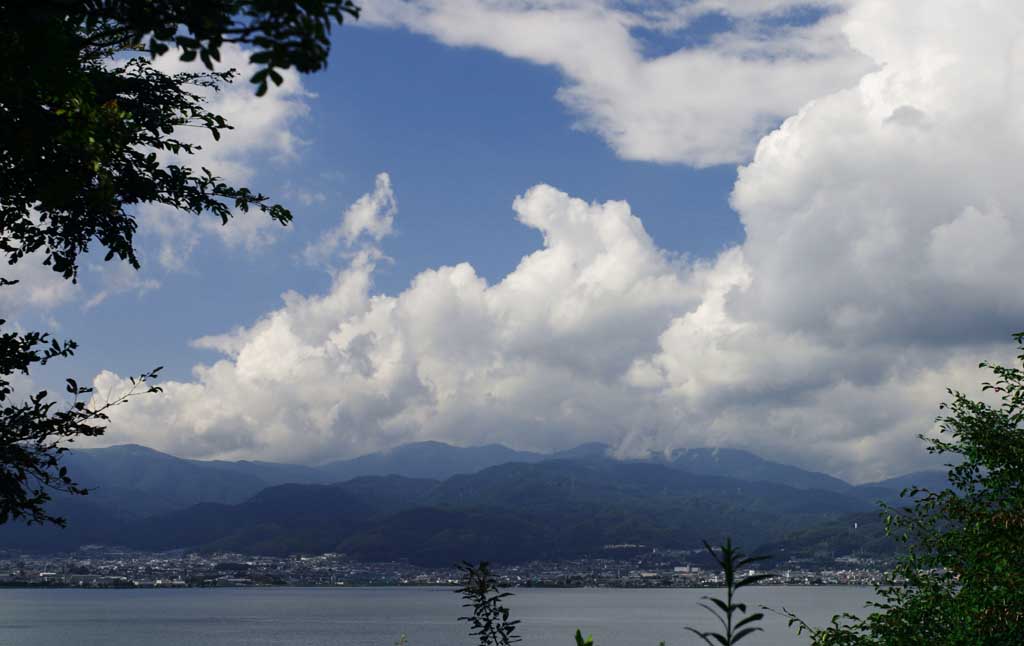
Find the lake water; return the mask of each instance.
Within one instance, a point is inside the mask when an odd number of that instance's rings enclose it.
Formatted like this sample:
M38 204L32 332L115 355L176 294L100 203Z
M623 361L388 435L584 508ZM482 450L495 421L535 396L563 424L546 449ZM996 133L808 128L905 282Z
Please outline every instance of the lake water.
M78 590L70 589L0 589L0 646L393 646L402 634L408 635L408 646L472 646L465 624L456 620L463 612L461 599L448 588L235 588L229 589ZM696 605L702 595L714 591L690 589L519 589L506 601L515 618L522 619L523 646L572 646L576 627L594 635L597 646L656 646L662 639L670 646L700 643L681 628L686 625L713 630L717 623ZM874 591L860 587L764 587L743 590L742 602L792 610L814 625L825 624L834 613L861 610ZM762 632L743 640L747 646L778 646L808 643L786 627L786 619L769 614Z

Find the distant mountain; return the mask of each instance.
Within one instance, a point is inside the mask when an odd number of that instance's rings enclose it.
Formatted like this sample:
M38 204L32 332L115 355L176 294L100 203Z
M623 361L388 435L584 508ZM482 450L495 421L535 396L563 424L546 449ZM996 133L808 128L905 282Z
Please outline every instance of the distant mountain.
M495 466L512 463L536 463L554 460L604 461L609 459L610 446L600 443L590 443L550 454L514 450L498 444L475 447L459 447L437 442L418 442L346 460L332 462L318 467L255 461L192 460L179 458L137 445L123 445L100 449L77 449L67 454L65 463L78 482L91 489L90 501L117 517L147 516L185 508L201 502L230 504L242 502L264 488L281 484L326 484L366 476L397 475L412 478L443 480L455 475L476 473ZM676 451L668 457L656 455L645 461L660 463L693 474L719 476L754 482L771 482L796 488L848 492L852 486L831 476L765 460L751 453L735 449L692 449ZM877 488L899 490L902 481L893 480L871 485ZM866 486L855 493L868 498L884 492Z
M915 472L872 483L868 483L856 486L848 493L869 500L890 504L895 504L901 500L901 492L905 489L916 487L937 491L950 487L946 471L931 470Z
M352 459L337 461L322 465L319 469L336 482L362 476L387 475L400 475L413 478L445 479L456 474L473 473L492 466L513 462L537 462L546 458L544 454L514 450L499 444L474 447L459 447L439 442L428 441L406 444L387 450L369 454Z
M875 558L892 556L900 550L901 544L886 535L883 521L879 513L875 511L847 515L835 520L808 527L800 528L786 534L780 539L761 544L753 553L769 555L771 562L780 565L788 561L826 563L836 558L850 556Z
M539 558L564 558L603 553L607 544L639 544L655 547L696 548L702 538L719 541L727 535L746 545L781 539L787 532L835 520L844 514L871 510L870 502L830 491L797 489L776 484L689 473L665 464L603 460L550 460L533 463L508 463L441 481L388 476L367 476L336 484L290 484L267 488L239 505L205 503L160 516L112 525L107 537L88 534L92 541L152 550L180 548L278 555L340 551L364 560L406 559L423 564L447 564L462 558L484 558L505 562ZM68 548L79 538L68 534Z
M238 551L247 553L282 555L298 553L319 553L337 550L341 540L366 525L370 519L399 511L413 505L436 485L434 481L393 477L364 478L333 485L305 484L287 484L268 488L239 505L203 504L169 514L142 520L127 526L119 539L127 545L157 550L200 547L210 550Z
M484 558L505 562L541 558L568 558L585 554L603 553L606 545L633 543L657 547L696 548L702 538L720 540L728 535L745 544L756 544L794 530L837 519L843 514L872 510L873 505L860 499L826 491L796 489L780 485L693 474L659 464L604 460L551 460L535 463L506 463L472 474L456 475L431 487L423 483L410 489L422 492L419 497L401 499L397 508L363 517L344 532L335 530L332 536L342 537L336 549L365 560L409 559L417 563L446 564L465 558ZM365 479L361 485L370 491L381 485L378 479ZM350 485L346 492L355 495Z
M314 467L300 465L259 461L189 460L193 464L217 469L258 479L270 486L292 483L326 483L334 481L330 475Z
M170 514L144 520L131 525L120 538L125 545L154 550L200 547L215 550L238 551L255 554L285 555L292 553L319 553L334 551L342 538L363 525L374 512L373 506L335 485L310 485L288 484L266 489L240 505L202 504Z
M720 502L732 511L743 509L752 513L779 514L822 514L851 512L866 509L864 501L856 498L821 490L805 490L767 482L753 483L739 479L691 473L662 464L605 459L583 461L551 460L533 464L514 463L493 467L475 474L455 476L443 482L430 494L429 499L436 505L517 510L538 512L550 508L559 510L576 505L600 507L663 507L667 504L690 504L697 500L707 503Z
M826 474L806 470L793 466L770 461L744 450L723 448L678 449L662 460L673 467L697 474L722 476L754 482L771 482L801 489L818 489L836 492L847 492L853 487L849 483Z
M523 517L486 510L471 510L431 507L414 507L386 517L347 537L339 543L337 550L365 561L388 561L403 559L420 565L449 566L462 560L513 563L535 559L556 558L579 552L564 550L554 539L553 527L544 525L532 517Z
M66 518L68 527L62 528L46 525L28 525L18 522L10 522L0 525L0 549L13 549L39 553L51 553L72 550L84 545L97 544L115 544L124 543L116 538L122 536L125 525L123 518L90 500L93 496L79 497L56 496L46 509L49 513Z
M237 470L215 463L182 459L138 445L121 445L100 449L77 449L65 455L64 463L76 481L90 490L87 501L118 517L144 516L180 509L202 502L239 503L275 482L256 473Z
M95 449L76 449L65 454L64 462L77 482L89 489L88 507L114 518L126 519L155 515L183 509L199 503L235 504L243 502L261 490L280 484L324 484L348 480L361 476L397 474L412 478L445 478L457 473L471 473L498 464L516 461L536 461L543 458L541 454L517 451L498 445L464 448L433 442L422 442L319 467L256 461L236 461L183 459L142 446L129 444ZM6 533L0 528L0 544ZM74 509L75 502L70 500L68 509Z
M596 442L582 444L573 448L554 452L546 456L544 459L567 460L606 459L610 457L612 447L608 444Z
M851 514L835 521L793 531L778 541L762 545L757 551L772 554L774 559L780 563L789 559L823 561L842 556L889 557L900 550L900 544L886 535L879 502L891 504L906 504L906 500L901 501L900 492L906 488L917 487L937 491L950 487L946 471L932 470L912 473L854 487L847 494L875 503L876 507L872 513Z
M909 487L925 488L937 491L950 487L946 470L928 470L915 472L860 486L864 488L873 488L894 490L898 492Z
M134 445L76 451L67 458L70 473L94 491L86 498L56 497L52 510L69 518L69 529L0 525L0 547L45 551L73 549L88 543L120 544L143 549L179 548L277 554L341 551L365 560L406 558L421 563L447 563L463 558L488 558L506 561L602 553L607 544L640 544L656 547L696 547L701 539L718 540L728 535L744 545L787 545L802 555L854 550L878 543L871 531L848 531L849 514L876 515L876 500L895 500L905 483L932 485L942 473L925 472L856 487L826 475L766 460L747 452L731 449L694 449L643 460L611 459L608 445L593 443L549 455L517 451L498 445L464 448L426 441L319 467L270 463L186 460Z
M634 458L626 461L662 463L689 473L726 477L753 482L770 482L800 489L819 489L838 492L847 492L853 486L842 480L826 474L767 460L745 450L725 448L694 448L690 449L678 449L667 455L652 452L648 458ZM594 442L550 454L546 459L597 460L610 458L612 449L608 444Z

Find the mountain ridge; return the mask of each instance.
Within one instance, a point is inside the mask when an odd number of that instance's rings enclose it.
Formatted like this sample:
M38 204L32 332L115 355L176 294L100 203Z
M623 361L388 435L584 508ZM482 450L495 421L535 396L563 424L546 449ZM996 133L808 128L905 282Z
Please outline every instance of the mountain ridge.
M400 560L436 565L464 558L485 558L504 562L544 558L569 558L598 554L609 544L638 544L669 548L698 548L701 539L722 540L726 534L746 543L781 539L786 531L838 520L842 515L870 510L870 504L859 498L822 490L802 490L783 485L690 473L663 464L609 460L550 460L534 463L508 463L439 481L390 476L366 476L335 484L287 484L266 488L240 504L204 503L147 518L123 520L108 527L74 526L63 545L72 550L80 533L93 541L152 551L181 549L285 556L298 553L343 552L362 560ZM29 547L23 535L18 547Z
M78 482L92 490L92 501L120 518L142 517L185 508L200 502L240 503L264 488L286 483L327 484L364 476L390 475L439 480L462 474L470 474L499 465L518 462L531 464L554 460L597 461L615 459L609 444L593 442L546 454L512 449L500 444L471 447L460 447L434 441L406 444L350 459L330 461L317 467L261 461L198 460L173 456L141 445L131 444L94 449L78 449L66 455L66 464ZM753 482L768 482L803 489L818 489L855 495L872 500L888 496L891 489L902 489L905 482L923 474L910 474L867 485L853 485L829 475L761 458L750 451L728 448L692 448L676 450L668 454L654 453L645 458L629 458L620 461L662 465L695 474L733 478ZM937 479L931 471L922 475L930 485Z
M56 497L54 510L69 517L70 530L0 526L0 547L64 551L86 543L120 544L145 550L182 549L222 550L274 554L343 551L361 559L402 558L431 562L443 558L496 557L487 550L506 545L505 559L566 558L602 550L604 544L692 545L698 539L730 536L751 544L776 544L793 539L807 551L821 551L823 544L856 550L858 533L832 540L850 515L872 513L877 500L897 500L900 483L914 474L858 487L824 474L766 460L743 450L706 448L682 450L643 459L614 459L607 444L591 443L549 454L516 451L500 445L459 447L434 442L411 444L344 462L350 473L379 471L335 482L333 473L313 467L254 461L208 461L179 458L139 445L80 450L69 456L70 471L87 487L94 477L101 483L89 497ZM386 473L420 460L419 473L438 474L443 477L415 477ZM281 482L294 477L306 482ZM514 460L492 464L505 456Z

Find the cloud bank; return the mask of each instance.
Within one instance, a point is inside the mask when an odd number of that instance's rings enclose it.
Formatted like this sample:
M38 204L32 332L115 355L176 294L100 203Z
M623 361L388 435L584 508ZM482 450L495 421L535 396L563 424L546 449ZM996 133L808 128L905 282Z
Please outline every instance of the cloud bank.
M941 1L917 3L850 2L826 20L851 53L838 57L870 70L851 82L803 86L814 95L757 144L751 162L741 168L731 199L746 229L746 241L708 262L692 262L658 249L626 202L589 203L540 184L513 202L518 221L543 233L543 244L498 283L489 284L467 263L424 271L396 296L372 292L377 240L392 228L393 210L372 208L364 244L324 294L287 293L282 306L248 327L197 341L223 358L196 368L193 381L166 383L166 396L141 398L115 411L107 442L139 441L184 455L318 461L426 438L468 443L500 441L526 448L564 447L581 441L610 440L625 454L676 446L733 445L862 481L918 467L923 454L915 434L929 431L947 385L969 390L980 378L979 359L1008 360L1008 336L1024 323L1024 303L1015 284L1023 269L1024 216L1016 176L1024 155L1024 8L1016 3ZM604 50L628 53L632 37L622 11L590 3L532 3L522 10L468 1L387 5L389 20L430 32L452 44L484 46L479 13L505 12L487 42L510 55L562 66L580 92L594 99L586 67L607 68ZM693 146L669 133L654 143L642 135L653 117L616 100L600 103L640 130L624 129L621 141L603 132L625 156L702 162L741 156L743 138ZM581 20L602 48L566 39ZM100 392L121 386L121 377L105 372L95 379ZM331 250L348 238L344 223L323 241ZM706 2L687 6L735 11L741 4ZM617 97L620 75L608 71L609 97ZM351 208L380 203L379 187ZM791 65L785 54L767 63L759 54L751 64ZM789 3L759 2L763 11L782 11ZM568 50L578 50L578 60L562 61Z
M831 15L842 3L827 0L705 1L690 3L625 3L608 0L544 0L533 2L510 0L385 0L368 5L361 23L406 28L453 46L488 48L514 58L557 68L567 80L557 98L578 117L578 127L599 133L624 159L684 163L701 166L747 161L757 140L811 99L855 83L870 66L870 60L850 47L843 32L843 17ZM730 28L706 36L696 21L707 16L720 17ZM645 54L645 41L683 42L662 54ZM791 11L811 9L817 19L796 26L785 18Z

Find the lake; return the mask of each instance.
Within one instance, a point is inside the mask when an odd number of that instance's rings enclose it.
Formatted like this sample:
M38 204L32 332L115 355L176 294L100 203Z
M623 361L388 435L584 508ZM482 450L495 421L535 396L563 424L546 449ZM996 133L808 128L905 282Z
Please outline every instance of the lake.
M456 620L463 612L461 599L448 588L395 588L262 588L102 590L51 589L0 589L0 646L392 646L405 633L409 646L472 646L465 624ZM718 591L691 589L518 589L506 603L520 620L524 646L572 646L576 627L594 635L596 646L655 646L663 639L669 646L700 643L681 628L686 625L713 630L717 622L696 605L702 595ZM874 595L871 587L784 587L766 586L743 590L740 602L793 610L814 625L824 624L838 611L859 611ZM768 614L764 631L743 641L747 646L778 646L808 643L786 627L786 619Z

